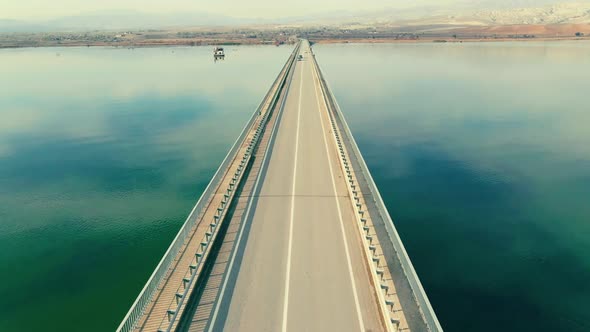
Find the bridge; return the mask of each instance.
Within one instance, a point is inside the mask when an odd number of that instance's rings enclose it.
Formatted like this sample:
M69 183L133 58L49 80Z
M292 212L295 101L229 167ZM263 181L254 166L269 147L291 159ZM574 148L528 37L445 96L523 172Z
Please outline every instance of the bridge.
M308 41L302 40L297 45L259 106L250 119L120 325L118 331L443 331L439 323L341 111L324 78Z

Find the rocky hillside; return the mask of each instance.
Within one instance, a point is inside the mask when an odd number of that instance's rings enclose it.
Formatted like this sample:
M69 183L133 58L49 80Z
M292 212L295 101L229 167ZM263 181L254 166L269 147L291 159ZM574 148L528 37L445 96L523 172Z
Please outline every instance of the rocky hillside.
M461 16L471 17L476 20L485 22L493 25L532 24L575 24L590 23L590 1L583 3L567 3L551 5L535 8L521 8L497 10L479 10L471 14L467 13Z

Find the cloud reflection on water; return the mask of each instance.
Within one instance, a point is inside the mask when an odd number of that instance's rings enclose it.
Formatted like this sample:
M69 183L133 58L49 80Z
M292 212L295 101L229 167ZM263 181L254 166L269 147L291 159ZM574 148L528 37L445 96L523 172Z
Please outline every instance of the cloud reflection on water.
M125 49L97 48L16 49L0 51L0 203L0 278L3 282L0 291L0 330L56 330L62 328L64 315L74 321L85 321L85 329L99 331L112 330L119 322L243 126L266 92L290 53L290 47L237 47L229 49L227 59L222 63L213 63L210 47L180 48ZM103 314L95 319L86 314L88 310L99 310ZM38 312L34 321L29 319L29 312ZM112 298L119 298L113 306Z

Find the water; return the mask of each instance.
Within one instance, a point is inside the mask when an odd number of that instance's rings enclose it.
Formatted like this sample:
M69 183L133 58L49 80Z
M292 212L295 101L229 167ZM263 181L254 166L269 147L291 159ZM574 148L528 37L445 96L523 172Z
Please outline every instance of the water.
M590 136L587 97L590 72L590 43L554 43L426 44L398 45L317 45L316 54L345 114L441 322L446 331L584 331L589 329L590 271ZM291 50L286 47L229 47L226 61L213 63L210 48L115 49L101 48L0 50L0 327L0 331L113 331L128 309L246 121L273 81Z
M81 48L1 50L0 58L0 331L113 331L125 314L244 125L274 80L291 51L289 47L229 47L226 61L213 62L212 47L139 49Z
M344 45L316 46L317 57L345 114L443 327L449 331L590 331L590 117L588 102L590 71L590 43L494 43L486 44Z

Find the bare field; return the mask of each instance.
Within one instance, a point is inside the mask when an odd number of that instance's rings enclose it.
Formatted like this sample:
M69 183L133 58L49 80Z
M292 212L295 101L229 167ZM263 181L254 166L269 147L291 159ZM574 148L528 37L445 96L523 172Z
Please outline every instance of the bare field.
M120 47L194 46L209 45L277 45L294 43L299 37L318 43L380 43L455 42L522 41L567 40L590 39L590 24L558 24L540 25L492 25L486 26L444 25L404 26L328 26L310 27L262 26L239 28L193 28L162 30L124 31L126 32L103 31L76 33L14 33L0 34L0 48L37 47L99 46Z

